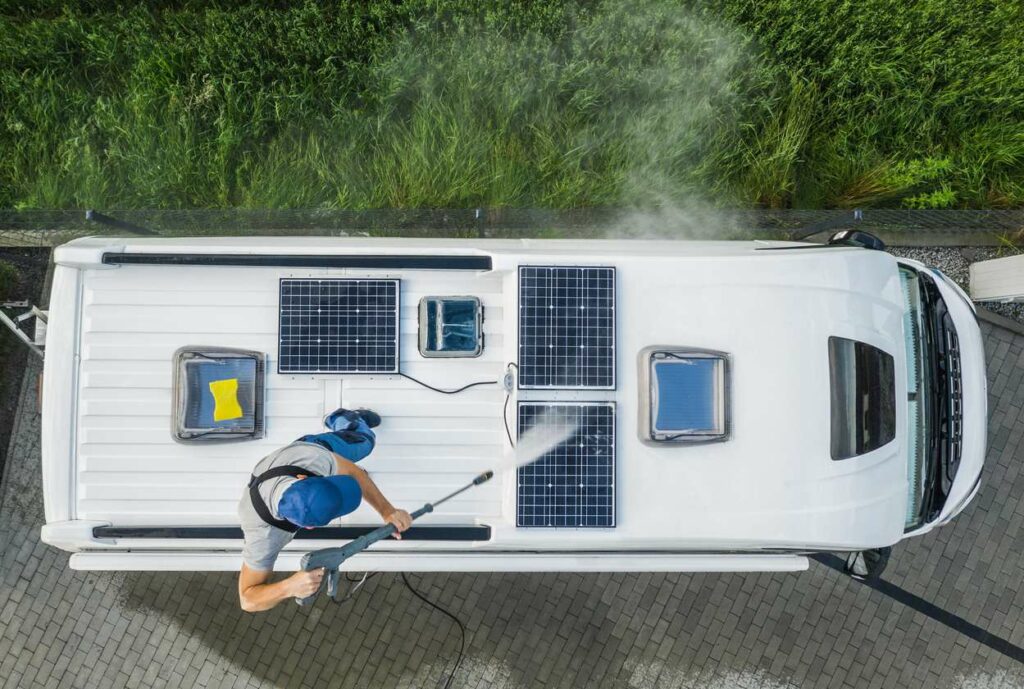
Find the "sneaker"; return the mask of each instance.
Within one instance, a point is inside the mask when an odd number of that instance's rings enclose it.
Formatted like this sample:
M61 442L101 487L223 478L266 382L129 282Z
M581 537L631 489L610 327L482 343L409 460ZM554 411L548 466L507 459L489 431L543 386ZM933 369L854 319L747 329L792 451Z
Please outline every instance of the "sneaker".
M350 422L361 419L366 423L368 427L374 428L380 425L381 421L380 415L370 410L364 409L350 410L343 408L339 408L324 418L323 422L326 427L335 431L335 425L339 419L343 418Z
M381 416L372 410L360 408L353 412L366 423L369 428L376 428L381 424L382 420Z

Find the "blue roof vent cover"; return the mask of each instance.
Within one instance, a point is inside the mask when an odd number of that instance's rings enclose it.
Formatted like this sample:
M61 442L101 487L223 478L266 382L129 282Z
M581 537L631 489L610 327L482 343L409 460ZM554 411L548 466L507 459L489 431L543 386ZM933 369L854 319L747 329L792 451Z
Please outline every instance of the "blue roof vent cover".
M419 350L422 357L475 357L480 355L483 349L483 309L479 298L472 296L431 296L421 299L419 313Z
M655 430L669 432L673 431L704 432L714 430L715 374L720 362L712 359L670 359L653 363L657 385L657 398Z
M172 437L178 442L218 442L258 439L265 436L264 409L266 357L262 352L232 348L209 346L187 346L176 350L173 359ZM234 400L240 410L236 416L227 416L218 420L215 414L216 403L211 384L230 381L235 383Z
M640 369L641 377L641 440L652 445L670 442L706 442L726 439L728 432L728 357L723 353L689 348L665 347L649 347L641 353Z

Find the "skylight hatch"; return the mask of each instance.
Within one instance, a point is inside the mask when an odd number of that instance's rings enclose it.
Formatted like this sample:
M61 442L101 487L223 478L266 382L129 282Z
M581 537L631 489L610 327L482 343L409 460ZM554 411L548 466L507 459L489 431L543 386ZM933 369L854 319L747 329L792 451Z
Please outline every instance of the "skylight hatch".
M658 346L645 348L640 354L640 433L642 441L649 444L716 441L725 439L728 434L728 356L721 352L669 346Z

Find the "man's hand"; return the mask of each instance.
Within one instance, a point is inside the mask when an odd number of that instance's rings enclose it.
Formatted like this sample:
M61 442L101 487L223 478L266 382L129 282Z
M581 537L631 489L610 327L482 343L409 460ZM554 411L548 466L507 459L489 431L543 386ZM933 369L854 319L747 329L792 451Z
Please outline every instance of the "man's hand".
M295 597L304 598L314 594L318 590L324 575L324 570L302 571L276 582L270 583L273 573L272 569L256 570L243 563L239 578L239 595L241 608L249 613L268 610L282 602Z
M409 513L404 510L396 509L386 516L385 521L390 524L394 525L397 531L393 536L397 539L401 539L400 533L408 529L412 523L412 519Z
M317 569L306 571L299 571L287 579L290 595L296 598L306 598L316 593L319 589L325 572L324 568L317 568Z

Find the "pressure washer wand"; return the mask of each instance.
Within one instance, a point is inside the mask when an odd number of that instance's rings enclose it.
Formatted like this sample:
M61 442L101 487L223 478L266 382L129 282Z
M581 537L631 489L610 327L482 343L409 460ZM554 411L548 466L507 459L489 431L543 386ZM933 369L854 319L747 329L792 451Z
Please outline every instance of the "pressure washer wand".
M325 576L321 586L326 583L329 597L335 598L340 574L340 567L346 560L377 542L389 537L396 532L396 527L390 523L353 540L341 547L321 549L307 553L302 557L300 568L307 571L319 568L325 568ZM442 504L469 489L487 482L494 476L493 471L486 471L476 477L469 483L433 503L428 503L409 514L413 520L433 511L435 507ZM303 607L313 604L320 590L305 598L296 598L296 602Z

